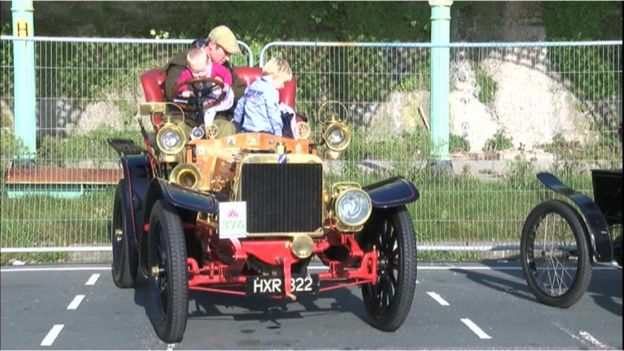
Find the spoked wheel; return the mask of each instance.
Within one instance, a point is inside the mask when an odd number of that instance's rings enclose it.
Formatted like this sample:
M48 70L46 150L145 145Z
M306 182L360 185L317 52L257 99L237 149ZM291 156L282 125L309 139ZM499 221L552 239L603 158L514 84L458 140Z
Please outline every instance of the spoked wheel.
M523 226L521 242L521 260L523 272L531 291L539 300L548 305L559 307L568 307L577 302L583 295L591 281L591 260L584 227L578 214L569 204L556 200L550 200L540 204L533 209L528 216Z
M111 233L112 250L113 258L111 268L113 280L115 285L121 288L129 288L134 286L137 271L138 259L138 251L130 245L128 236L130 225L128 222L128 209L123 194L126 190L126 181L122 179L118 184L115 192Z
M417 272L417 259L416 238L409 213L405 207L394 208L373 213L373 217L365 230L363 242L363 246L366 251L371 251L375 246L378 256L377 284L363 284L362 289L363 300L372 326L384 331L393 331L399 328L409 314L415 289Z
M149 285L150 293L155 304L150 314L150 321L157 334L164 342L171 343L179 342L182 338L186 327L188 303L188 289L185 238L180 218L173 207L160 199L154 205L150 218L150 230L148 238Z

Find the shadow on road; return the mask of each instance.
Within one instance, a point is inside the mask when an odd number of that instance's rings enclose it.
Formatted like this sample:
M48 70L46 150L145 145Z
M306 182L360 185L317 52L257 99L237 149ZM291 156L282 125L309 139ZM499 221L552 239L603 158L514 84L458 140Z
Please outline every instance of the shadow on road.
M468 279L473 281L488 288L509 294L521 299L537 302L537 300L531 292L525 283L518 282L518 279L524 279L522 276L522 272L518 270L499 270L496 272L503 272L514 277L516 279L508 279L493 275L491 271L486 271L466 270L458 268L456 269L451 269L450 271L464 275ZM495 267L486 261L480 263L486 266L490 266L494 268Z
M257 297L247 297L197 291L189 291L189 304L188 319L213 319L228 318L239 321L248 320L257 320L261 322L272 322L267 329L278 329L286 320L303 318L303 315L332 315L344 313L351 313L362 320L366 320L365 308L361 296L355 295L351 289L339 289L321 293L317 296L311 295L301 295L294 301ZM149 318L157 313L153 299L149 291L149 283L147 279L139 274L134 288L134 302L145 309L145 315Z
M506 278L498 274L493 274L492 271L484 271L466 270L458 268L450 271L462 274L467 278L479 284L491 289L510 294L521 299L527 300L546 307L555 308L542 304L532 293L528 287L523 274L521 270L507 270L495 269L501 264L490 261L483 261L479 263L491 267L498 272L507 274L511 278ZM622 304L617 302L616 298L622 299L622 270L614 269L593 269L591 282L585 294L590 296L597 305L616 315L621 316L622 310ZM520 262L514 262L519 268Z
M279 327L284 320L303 318L303 314L308 315L328 315L344 313L351 313L361 319L365 319L364 307L361 298L355 295L348 289L340 289L331 292L321 293L316 297L309 295L300 295L296 301L280 300L268 298L233 296L203 292L191 291L189 295L189 318L204 318L227 317L236 320L257 320L261 322L270 321L274 323L273 328Z

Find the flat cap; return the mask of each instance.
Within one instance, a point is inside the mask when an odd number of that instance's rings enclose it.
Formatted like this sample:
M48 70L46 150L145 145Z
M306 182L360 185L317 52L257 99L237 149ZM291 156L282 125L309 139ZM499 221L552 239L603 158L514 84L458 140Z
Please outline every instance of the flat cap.
M208 35L208 40L214 41L230 54L240 54L241 51L235 36L231 30L227 27L223 25L215 27Z

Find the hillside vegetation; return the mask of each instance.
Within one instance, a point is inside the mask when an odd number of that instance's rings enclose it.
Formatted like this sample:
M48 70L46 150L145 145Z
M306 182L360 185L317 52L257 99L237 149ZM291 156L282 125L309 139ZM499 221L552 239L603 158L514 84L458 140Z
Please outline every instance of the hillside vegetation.
M228 24L242 40L265 43L276 40L382 41L428 41L430 37L430 8L427 2L270 2L206 2L182 1L122 2L118 1L84 2L34 1L35 34L45 36L151 37L150 29L167 31L171 38L191 38L205 36L208 30L218 24ZM530 16L524 21L545 26L546 40L622 39L622 2L572 1L560 2L530 3L538 9L528 13L518 13L517 17ZM505 10L509 2L462 2L452 4L453 31L454 41L472 40L481 41L505 40L510 37L506 31L518 31L506 25ZM11 1L1 1L0 6L0 20L5 33L11 21ZM522 37L522 33L513 33L515 38Z

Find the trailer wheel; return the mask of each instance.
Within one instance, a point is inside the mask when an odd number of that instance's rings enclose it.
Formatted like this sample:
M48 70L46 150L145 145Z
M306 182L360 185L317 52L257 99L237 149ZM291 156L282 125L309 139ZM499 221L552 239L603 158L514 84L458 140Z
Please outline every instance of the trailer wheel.
M590 255L585 228L576 210L567 203L557 200L550 200L541 203L532 210L525 221L522 231L521 244L521 262L524 275L530 290L539 300L548 305L565 308L571 306L581 298L587 289L592 275Z

